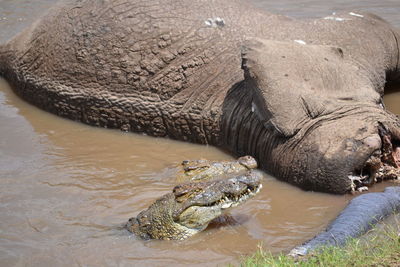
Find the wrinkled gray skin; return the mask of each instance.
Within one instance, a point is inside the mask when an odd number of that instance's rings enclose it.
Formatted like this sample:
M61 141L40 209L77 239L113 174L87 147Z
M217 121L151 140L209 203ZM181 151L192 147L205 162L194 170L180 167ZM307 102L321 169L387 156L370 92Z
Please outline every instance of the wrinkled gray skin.
M321 19L297 20L264 12L238 0L171 0L125 1L71 0L62 2L45 17L0 48L0 72L13 86L18 95L37 106L61 116L93 125L143 133L222 147L240 156L249 154L256 158L261 167L277 177L306 189L338 193L348 192L355 186L349 177L360 176L372 170L362 171L372 154L380 158L382 138L378 128L383 128L395 152L400 143L400 121L382 107L382 98L386 81L399 81L400 75L399 32L381 19L373 15L362 13L355 16L345 13Z
M378 193L369 193L361 195L353 199L334 221L329 225L325 231L319 234L311 240L300 246L293 249L289 254L292 256L304 256L312 251L325 246L343 246L349 238L353 238L358 237L370 230L374 225L384 218L396 212L400 211L400 186L395 187L387 187L384 192Z

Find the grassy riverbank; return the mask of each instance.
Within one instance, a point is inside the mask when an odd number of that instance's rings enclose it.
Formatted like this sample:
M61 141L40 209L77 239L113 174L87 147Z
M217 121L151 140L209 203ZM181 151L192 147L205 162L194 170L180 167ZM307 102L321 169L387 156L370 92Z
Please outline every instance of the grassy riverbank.
M395 219L395 226L391 226L379 227L373 230L364 238L351 240L345 248L336 248L332 247L323 249L319 252L296 261L296 260L283 254L279 255L273 255L265 251L261 248L252 256L243 259L241 266L251 267L256 266L286 267L287 266L305 266L309 267L316 266L358 266L362 267L367 266L400 266L400 251L399 220Z

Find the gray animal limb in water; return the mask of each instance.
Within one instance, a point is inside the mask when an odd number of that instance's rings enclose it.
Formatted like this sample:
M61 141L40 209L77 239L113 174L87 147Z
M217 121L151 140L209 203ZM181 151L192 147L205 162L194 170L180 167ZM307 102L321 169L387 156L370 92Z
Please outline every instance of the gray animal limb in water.
M358 237L370 230L374 225L386 217L396 212L400 211L400 186L394 187L387 187L384 192L376 193L367 193L354 198L332 223L328 226L326 230L302 245L292 249L289 255L294 256L303 256L314 250L315 250L324 246L343 246L349 238L353 238Z

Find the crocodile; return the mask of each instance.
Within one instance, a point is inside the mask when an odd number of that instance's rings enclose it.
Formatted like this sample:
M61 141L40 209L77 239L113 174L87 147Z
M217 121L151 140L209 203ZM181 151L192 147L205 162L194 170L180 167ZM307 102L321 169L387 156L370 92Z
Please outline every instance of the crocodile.
M152 239L169 240L182 240L194 235L204 230L212 220L220 216L226 210L230 208L235 207L244 202L258 193L262 187L261 181L262 175L258 172L250 171L246 174L230 178L206 181L185 183L175 186L171 192L164 195L158 199L145 210L141 212L135 217L129 219L126 228L140 238L146 240Z
M196 160L184 160L181 166L182 168L181 173L178 177L178 181L182 181L211 179L215 177L221 178L236 175L244 174L250 170L258 167L257 161L252 157L247 155L239 158L233 161L213 161L204 159Z
M389 151L397 163L389 166L399 169L400 149L400 119L385 109L382 98L386 84L400 82L400 31L376 15L364 13L341 12L325 18L297 19L262 11L243 0L158 0L136 1L61 0L48 14L4 44L0 44L0 73L12 86L17 95L36 106L60 116L92 125L215 146L238 156L251 155L256 158L261 168L278 178L307 190L344 194L360 187L369 186L380 179L378 172L386 172L378 166L388 158L379 155L382 143L387 142Z

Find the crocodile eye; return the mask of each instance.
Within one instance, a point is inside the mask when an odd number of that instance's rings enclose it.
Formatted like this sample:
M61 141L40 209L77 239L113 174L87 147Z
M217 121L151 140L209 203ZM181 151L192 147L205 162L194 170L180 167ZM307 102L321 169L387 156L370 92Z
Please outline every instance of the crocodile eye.
M150 222L147 216L145 214L144 216L140 216L138 219L139 223L141 227L145 227L151 224L150 223Z
M182 192L174 192L174 194L176 198L184 196L186 193Z
M187 198L186 194L181 194L183 195L176 196L175 198L178 203L180 203L184 202Z
M173 189L173 192L176 197L179 197L187 193L188 191L188 189L182 186L178 185L179 186L175 186Z

